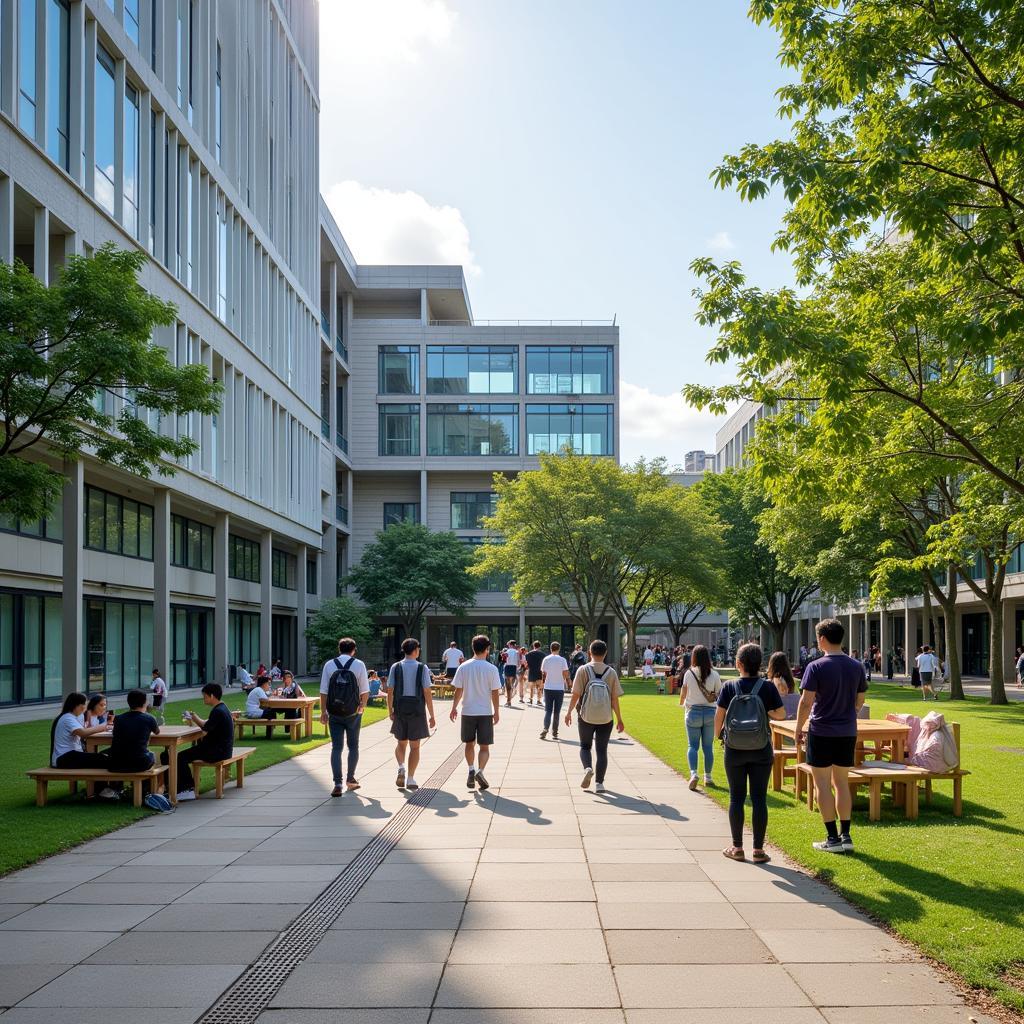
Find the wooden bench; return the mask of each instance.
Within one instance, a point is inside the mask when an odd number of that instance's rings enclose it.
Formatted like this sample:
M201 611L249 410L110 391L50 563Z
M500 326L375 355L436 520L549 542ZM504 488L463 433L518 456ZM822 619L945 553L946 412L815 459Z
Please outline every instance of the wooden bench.
M969 770L965 770L960 767L960 726L958 722L949 723L953 731L958 757L958 764L955 768L942 772L925 772L920 781L924 782L926 804L931 804L932 796L932 786L934 781L953 781L953 815L961 818L963 811L962 790L964 777L971 774ZM918 798L917 785L912 796L914 814L916 818L918 805Z
M241 747L234 749L231 757L217 761L210 762L198 760L191 762L196 791L198 792L200 781L200 772L202 768L213 767L215 772L216 799L223 798L225 784L231 765L235 766L236 788L242 788L244 784L245 760L257 749L253 747Z
M786 747L773 750L772 786L774 792L780 792L783 788L784 778L795 778L797 774L797 769L795 765L791 765L787 762L796 760L797 752L795 747Z
M305 725L304 719L300 717L291 719L280 718L270 719L259 719L240 716L234 720L236 738L240 740L243 736L243 728L248 727L252 728L254 736L257 729L266 729L268 739L275 728L283 728L289 731L293 740L298 739L301 735Z
M116 781L132 784L133 802L134 807L142 807L143 783L147 781L152 783L154 791L159 788L163 775L167 770L167 766L157 764L143 772L120 772L99 768L64 769L49 767L29 771L25 774L36 781L36 804L40 807L46 806L48 795L48 786L50 782L67 781L72 795L77 791L77 782L85 783L87 796L91 797L97 781L104 784Z
M879 821L881 816L881 789L887 784L892 784L893 800L894 806L902 806L906 817L915 820L918 816L916 800L912 798L912 794L916 795L918 779L929 774L922 769L912 766L906 766L900 770L881 767L860 768L851 770L849 777L851 791L855 794L858 786L865 784L869 786L869 821Z

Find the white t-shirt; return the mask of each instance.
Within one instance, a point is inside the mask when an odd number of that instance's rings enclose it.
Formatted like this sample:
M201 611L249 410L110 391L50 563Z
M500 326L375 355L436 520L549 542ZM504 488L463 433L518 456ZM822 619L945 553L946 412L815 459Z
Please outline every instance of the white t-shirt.
M450 647L443 652L442 659L446 668L455 669L464 659L464 653L459 649Z
M253 682L253 678L249 672L244 667L240 666L237 669L237 676L242 686L250 686Z
M693 707L716 707L716 700L707 701L701 691L696 672L691 668L686 670L682 684L685 690L684 705L687 709ZM713 668L703 684L705 689L715 698L721 689L721 678Z
M519 663L519 652L518 648L512 647L506 648L506 659L505 664L509 666L518 667Z
M938 659L932 652L925 652L916 656L917 666L920 672L936 672L940 667Z
M270 675L271 680L280 680L283 676L283 672L281 668L275 665L275 666L271 668L269 675Z
M654 653L652 649L648 648L644 652L643 656L645 663L653 663L654 657Z
M484 659L474 658L464 662L458 667L453 682L454 688L463 690L462 710L463 716L483 716L494 715L491 693L502 689L501 677L497 667Z
M75 716L70 713L64 713L58 719L54 735L52 768L56 766L57 759L64 754L70 752L82 752L83 748L80 737L74 735L75 730L85 728L84 716Z
M270 694L260 686L254 686L248 693L246 699L246 716L252 718L262 718L263 710L260 705L260 701L269 698Z
M150 682L150 688L155 696L165 696L167 692L167 687L165 682L159 675Z
M566 659L560 655L552 653L545 657L542 663L541 669L544 679L544 690L565 690L565 677L562 673L568 673L569 669Z
M351 655L338 655L339 666L333 658L324 663L322 670L319 692L327 695L331 677L338 668L346 666ZM350 669L356 679L360 694L368 693L370 689L366 666L361 660L353 658Z

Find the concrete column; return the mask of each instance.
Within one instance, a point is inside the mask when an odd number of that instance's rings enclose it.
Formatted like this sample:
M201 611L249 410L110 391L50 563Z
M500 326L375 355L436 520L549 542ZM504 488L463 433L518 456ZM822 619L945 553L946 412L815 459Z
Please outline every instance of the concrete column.
M84 180L83 149L86 87L85 83L86 25L84 3L73 3L70 8L69 38L70 42L69 83L70 102L69 117L69 174L76 183L82 185Z
M260 658L267 666L271 665L273 654L271 650L272 640L272 533L269 529L261 534L260 542L261 558L261 607L260 630Z
M880 673L884 678L886 675L888 645L888 641L886 615L886 611L883 607L879 613L880 620L879 645L881 663Z
M333 447L337 445L337 439L341 425L339 421L337 405L338 362L333 349L329 352L328 408L329 430L328 444Z
M917 646L913 643L911 610L909 604L909 599L905 599L904 616L904 647L905 675L909 678L911 671L912 658L913 658Z
M329 307L327 313L329 330L328 335L332 353L335 349L335 339L339 334L341 326L339 322L338 299L338 282L337 263L333 260L329 265Z
M14 258L13 245L14 217L14 180L9 177L1 177L0 182L0 260L8 264L12 264Z
M427 514L428 489L427 470L423 468L420 472L420 522L426 526L428 517ZM420 418L425 420L425 417Z
M213 564L215 579L214 642L214 672L210 679L218 679L226 686L229 676L229 647L228 555L229 545L229 517L227 512L218 512L216 516L213 549Z
M328 600L337 596L337 531L332 518L332 522L328 523L323 535L320 562L321 601ZM332 491L332 501L334 500Z
M851 656L856 646L854 635L854 617L852 612L847 614L847 651Z
M154 254L159 262L164 262L166 241L165 230L165 165L164 148L166 144L166 114L162 111L153 111L154 125L157 145L156 164L155 168L156 214L154 230Z
M161 670L170 684L171 677L170 656L171 652L170 635L170 570L171 534L170 492L166 489L157 489L154 499L154 522L153 531L154 561L153 576L154 580L153 609L153 647L154 665Z
M63 522L62 581L62 692L66 695L84 689L84 682L80 684L83 653L83 594L84 498L84 466L80 460L65 465L66 476L62 499Z
M1017 643L1016 632L1016 607L1011 599L1004 598L1001 603L1001 611L1003 618L1003 650L1004 682L1007 687L1016 684L1016 647Z
M35 207L33 213L33 274L44 285L49 285L49 214L46 207Z
M428 292L425 288L420 290L420 321L423 326L429 325L429 311Z
M35 16L36 51L35 72L36 109L35 140L38 146L45 151L46 145L47 104L55 99L48 96L45 59L40 59L40 51L45 52L47 10L48 4L36 4Z
M297 551L297 559L299 563L297 570L297 666L296 672L304 674L308 671L307 656L307 641L305 635L308 605L307 584L307 563L310 551L306 545L299 545Z
M527 629L525 607L520 606L518 610L519 614L518 637L520 645L527 646L526 639Z
M419 640L420 642L420 660L426 664L429 664L428 642L429 638L429 617L424 615L421 625Z
M152 168L151 121L153 115L150 92L142 91L139 95L139 192L138 196L139 210L138 237L141 243L151 254L154 250L154 240L150 221Z

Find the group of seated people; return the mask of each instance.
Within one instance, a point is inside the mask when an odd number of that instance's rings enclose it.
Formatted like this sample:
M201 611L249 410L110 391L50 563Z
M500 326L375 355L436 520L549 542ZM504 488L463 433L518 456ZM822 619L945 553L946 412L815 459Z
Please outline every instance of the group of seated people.
M279 710L261 707L261 701L276 698L294 699L307 697L290 670L282 670L277 678L267 673L259 673L251 686L242 685L246 695L245 718L250 719L274 720L277 716ZM301 716L300 708L285 708L282 716L287 719L293 719ZM238 666L243 671L245 666ZM280 665L276 662L275 669ZM279 685L275 686L275 680Z
M61 712L51 725L51 767L67 769L97 768L120 773L144 772L155 765L155 755L149 748L150 737L160 733L161 726L148 711L149 696L142 690L134 689L126 694L128 710L118 715L106 711L106 698L101 695L90 697L78 692L70 694L64 699ZM193 761L217 761L230 757L233 751L234 725L231 713L222 700L222 687L216 683L208 683L202 689L203 703L211 709L206 720L189 710L182 715L185 721L203 730L204 734L191 747L177 752L178 801L195 799L194 783L190 766ZM112 734L108 750L101 752L86 752L82 740L105 732ZM103 787L97 796L115 801L120 795L120 783L113 782L110 786ZM168 764L168 755L165 749L161 756L162 763Z

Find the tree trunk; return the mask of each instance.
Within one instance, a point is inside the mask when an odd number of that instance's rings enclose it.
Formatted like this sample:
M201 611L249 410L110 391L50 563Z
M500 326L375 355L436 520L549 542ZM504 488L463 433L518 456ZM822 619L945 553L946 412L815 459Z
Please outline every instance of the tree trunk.
M631 618L626 621L627 643L627 653L626 674L631 677L635 671L635 652L636 642L635 642L637 623L635 619Z
M785 631L785 626L777 625L772 627L771 634L772 632L773 652L783 650ZM764 664L767 665L767 657Z
M1002 614L1001 600L996 600L988 605L990 620L990 705L1006 705L1008 701L1005 687L1003 647L1004 632Z
M673 637L673 646L677 647L681 645L681 640L686 628L685 626L678 626L674 625L670 627Z

